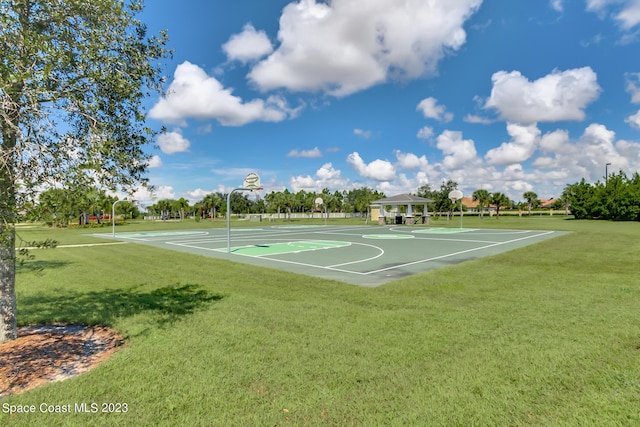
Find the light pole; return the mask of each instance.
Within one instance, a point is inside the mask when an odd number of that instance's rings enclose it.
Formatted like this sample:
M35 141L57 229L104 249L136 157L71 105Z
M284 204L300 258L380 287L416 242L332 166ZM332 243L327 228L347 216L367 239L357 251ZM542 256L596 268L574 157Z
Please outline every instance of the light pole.
M605 187L607 186L608 180L608 166L612 164L610 163L606 163L605 168Z

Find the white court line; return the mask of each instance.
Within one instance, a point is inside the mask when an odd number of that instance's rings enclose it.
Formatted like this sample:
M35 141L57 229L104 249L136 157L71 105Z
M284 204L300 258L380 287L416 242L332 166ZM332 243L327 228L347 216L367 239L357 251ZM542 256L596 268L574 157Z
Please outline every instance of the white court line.
M282 230L282 229L270 231L265 230L260 233L256 233L252 235L244 234L235 237L234 239L233 232L238 229L232 229L232 237L231 235L232 240L248 240L252 238L260 239L260 238L272 236L280 236L285 239L287 235L296 234L305 234L307 240L310 234L326 234L351 235L347 233L337 233L333 231L344 230L337 227L337 229L316 231L300 230L294 231L290 229ZM218 237L213 236L205 239L195 239L172 241L164 241L168 244L180 244L203 243L215 243L221 241L226 241L227 237L225 234ZM358 229L349 227L350 228L345 228L346 231ZM365 228L371 228L367 226L358 226L360 229Z
M81 244L56 245L55 248L67 248L88 247L98 246L117 245L126 244L130 242L106 242L104 243ZM37 249L41 249L43 248L35 247L26 247L24 248L16 248L16 250L23 249L32 250Z
M543 233L511 240L510 241L500 242L476 248L460 251L453 253L407 263L393 266L385 268L364 273L359 273L353 272L353 273L366 275L373 274L389 270L400 268L425 262L428 262L446 258L462 254L485 249L528 239L554 233L553 231L549 231Z
M259 256L237 253L233 255L249 257L254 258L265 259L269 261L279 262L289 264L297 265L305 267L310 267L329 270L349 273L360 274L362 273L353 272L348 270L343 270L337 269L332 266L324 266L294 261L275 258L270 258L279 254L276 254ZM378 255L361 260L346 263L342 264L337 264L334 266L338 266L364 262L378 258L384 254L384 250L376 246L358 243L351 243L354 245L358 245L369 246L379 250L380 252Z
M368 244L352 242L353 245L360 245L367 246L377 249L380 254L360 260L326 266L274 258L278 254L259 256L235 253L236 255L301 266L321 269L356 275L365 276L418 264L434 261L472 252L543 236L554 233L554 231L548 231L502 242L465 239L450 239L421 236L417 239L423 240L446 241L473 243L488 243L483 246L434 257L396 265L366 272L361 272L343 269L339 267L367 262L380 257L384 254L384 250L378 246ZM348 236L358 234L342 233L342 231L361 230L371 228L366 226L357 226L348 228L322 229L308 233L304 230L281 229L270 232L261 229L262 232L251 235L244 234L233 240L238 241L245 241L255 239L263 240L274 235L284 237L288 234L331 234ZM207 248L196 244L226 242L226 236L221 235L217 238L183 240L179 241L165 241L166 244L191 248L199 250L221 252L220 248ZM513 234L521 234L535 232L534 230L515 231Z
M403 264L399 264L385 268L366 272L360 272L342 269L336 267L344 265L366 262L366 260L361 260L343 264L339 264L332 266L320 266L318 265L278 259L272 258L265 258L271 261L273 261L285 263L334 271L344 273L365 276L417 264L433 261L480 250L524 240L545 235L554 233L553 231L549 231L543 233L524 237L503 242L499 242L476 248L465 250L430 258ZM376 256L369 259L375 259L383 254ZM235 255L248 256L250 255L237 254ZM379 247L378 249L382 251Z

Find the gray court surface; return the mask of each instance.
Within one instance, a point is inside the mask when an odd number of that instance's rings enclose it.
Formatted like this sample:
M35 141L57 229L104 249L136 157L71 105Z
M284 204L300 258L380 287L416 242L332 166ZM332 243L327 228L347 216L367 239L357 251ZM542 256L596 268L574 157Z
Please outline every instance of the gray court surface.
M410 275L441 267L503 252L525 246L563 234L559 231L413 227L407 226L376 227L371 226L279 226L242 227L232 228L229 246L226 229L216 229L132 232L116 233L115 239L208 256L331 279L364 286L375 286ZM96 236L114 238L109 234L100 234Z

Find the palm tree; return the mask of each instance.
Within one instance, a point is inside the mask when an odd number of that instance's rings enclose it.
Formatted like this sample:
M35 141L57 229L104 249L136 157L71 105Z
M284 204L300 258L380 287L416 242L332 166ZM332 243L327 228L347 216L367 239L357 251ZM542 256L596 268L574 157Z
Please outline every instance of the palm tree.
M212 220L216 218L216 211L221 207L223 200L223 196L219 193L210 193L205 196L201 202L202 208L210 213Z
M265 196L265 201L269 209L278 213L278 219L280 219L280 214L281 208L284 204L284 197L282 192L277 192L273 191Z
M496 206L496 216L499 217L499 212L501 207L507 207L509 206L511 202L509 198L504 194L500 192L495 192L491 194L490 203Z
M483 216L484 208L487 203L489 203L491 196L489 192L487 190L483 189L478 189L473 192L472 197L473 201L477 201L478 202L478 206L480 210L480 217L482 220Z
M184 221L184 213L189 207L189 203L186 199L181 197L181 198L175 201L174 200L173 208L174 210L179 212L180 216L180 221Z
M523 194L523 198L527 201L528 209L528 215L531 216L531 212L532 204L538 200L538 196L535 192L531 191L528 191Z

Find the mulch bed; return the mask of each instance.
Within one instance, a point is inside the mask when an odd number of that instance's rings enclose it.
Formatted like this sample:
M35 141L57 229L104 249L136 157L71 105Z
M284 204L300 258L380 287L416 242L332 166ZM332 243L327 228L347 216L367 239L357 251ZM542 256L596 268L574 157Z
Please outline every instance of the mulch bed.
M47 383L62 380L76 376L93 368L105 360L123 344L122 338L110 328L99 326L67 325L37 325L23 327L18 330L18 338L0 345L0 398L12 394L18 394Z

